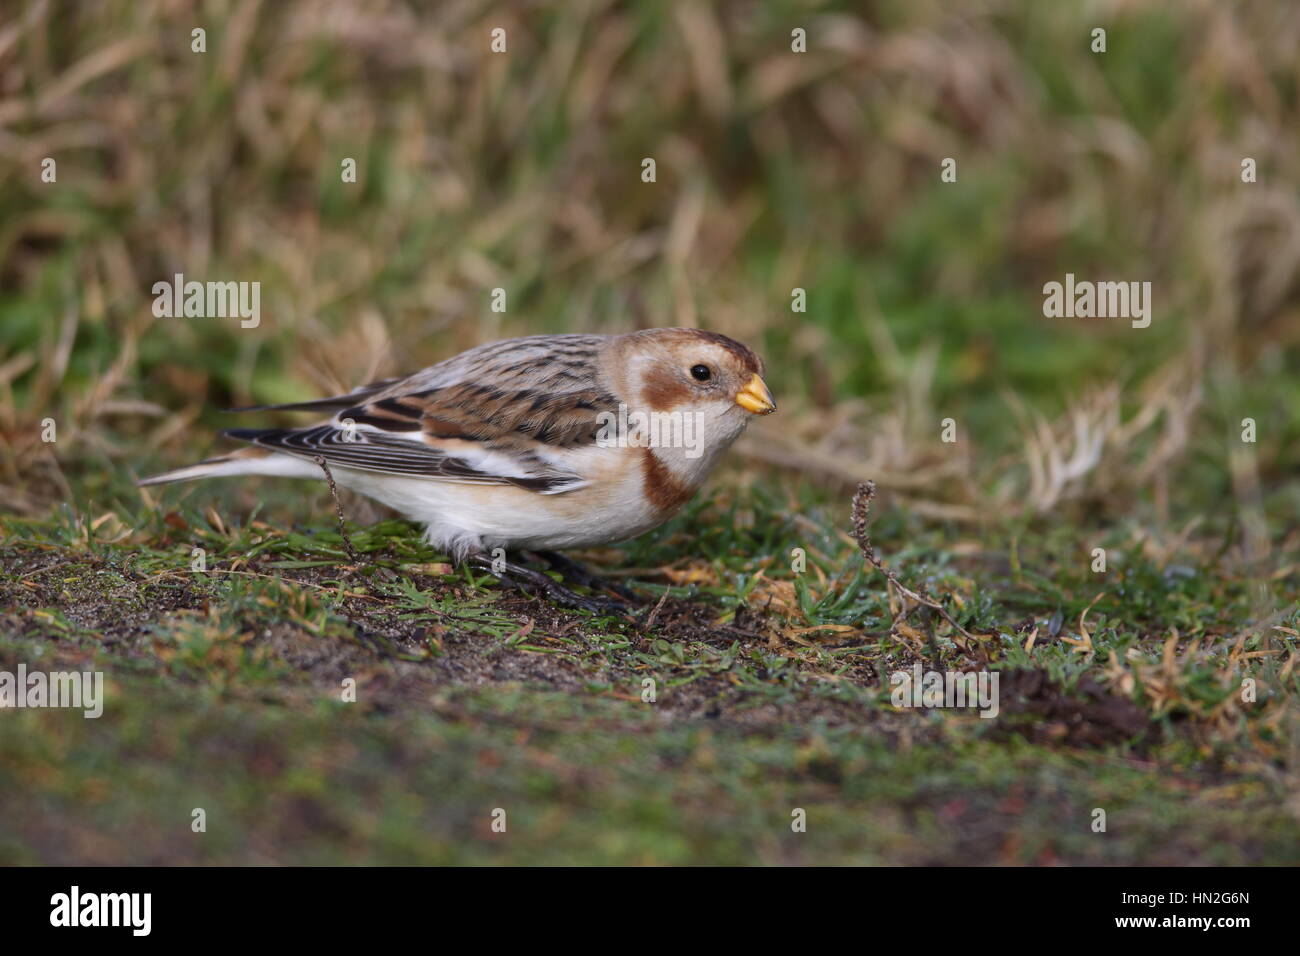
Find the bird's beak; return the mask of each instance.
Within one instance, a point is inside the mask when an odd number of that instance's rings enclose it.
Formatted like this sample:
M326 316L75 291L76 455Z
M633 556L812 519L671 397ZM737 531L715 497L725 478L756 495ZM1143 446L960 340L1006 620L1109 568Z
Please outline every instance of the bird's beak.
M777 407L767 386L758 374L754 374L748 383L735 395L735 402L748 411L755 414L769 414L775 411Z

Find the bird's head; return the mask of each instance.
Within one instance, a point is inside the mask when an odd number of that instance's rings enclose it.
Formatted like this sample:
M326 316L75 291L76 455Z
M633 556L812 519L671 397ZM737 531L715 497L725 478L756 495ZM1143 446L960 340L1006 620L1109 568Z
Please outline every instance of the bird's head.
M776 405L762 377L762 360L747 346L721 334L686 328L644 330L620 337L618 345L624 371L624 389L630 403L650 411L665 412L690 409L707 413L712 417L725 415L745 420L750 415L765 415L776 411Z
M640 330L614 339L606 365L612 389L632 414L648 424L655 438L650 443L659 459L691 485L703 480L724 450L739 436L753 416L774 413L777 407L762 377L763 365L758 356L745 345L720 334L687 328Z

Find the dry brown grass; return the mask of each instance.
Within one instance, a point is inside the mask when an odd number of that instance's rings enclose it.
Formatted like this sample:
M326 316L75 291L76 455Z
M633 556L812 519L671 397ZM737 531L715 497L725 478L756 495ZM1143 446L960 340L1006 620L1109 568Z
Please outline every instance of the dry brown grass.
M754 343L770 354L784 414L741 448L751 460L841 487L869 475L923 515L974 523L1150 494L1164 516L1190 449L1207 434L1205 390L1233 396L1259 357L1289 352L1300 338L1300 161L1292 147L1300 13L1287 5L1105 3L1090 13L1012 1L850 11L810 4L785 16L737 3L635 7L607 1L554 9L518 4L144 2L24 3L0 23L0 287L28 317L0 361L0 491L11 509L32 514L69 497L84 461L125 469L143 455L177 460L194 454L202 410L214 405L309 395L436 359L493 336L552 329L700 323ZM929 217L939 231L968 222L970 241L935 232L933 261L907 299L973 303L1010 292L1032 316L1042 278L1089 270L1156 281L1163 320L1179 325L1179 348L1159 343L1160 361L1140 357L1142 342L1105 329L1115 360L1111 375L1088 372L1048 396L1005 381L980 348L940 361L946 322L969 328L976 318L930 319L918 345L899 346L899 324L880 303L879 272L848 280L854 262L906 263L890 237ZM264 327L256 332L151 317L149 284L177 272L262 280ZM1259 452L1219 447L1257 556L1265 552ZM966 430L955 449L937 439L955 392L995 394L1007 409L993 432ZM970 219L934 212L935 170L951 154L989 211ZM1163 76L1130 64L1144 41L1169 49ZM1095 20L1110 25L1112 53L1090 55L1084 37ZM340 156L357 157L362 181L348 189L336 182ZM658 159L659 184L643 189L635 177L642 155ZM813 312L792 318L788 290L809 286ZM505 317L486 309L486 291L501 284L512 298ZM788 53L790 24L807 27L811 55ZM1259 161L1260 183L1244 188L1237 175L1241 155ZM45 155L59 158L58 192L35 176ZM58 459L38 438L44 417L59 421ZM509 56L487 52L489 29L509 30ZM189 52L189 30L206 24L209 53ZM1267 438L1266 464L1290 460Z

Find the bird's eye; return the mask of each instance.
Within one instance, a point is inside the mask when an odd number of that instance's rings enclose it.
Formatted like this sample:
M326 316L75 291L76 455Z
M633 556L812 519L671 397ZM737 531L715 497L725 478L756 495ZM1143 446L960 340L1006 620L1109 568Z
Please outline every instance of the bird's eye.
M704 382L709 380L711 376L711 371L708 366L701 364L697 364L690 369L691 375L698 381Z

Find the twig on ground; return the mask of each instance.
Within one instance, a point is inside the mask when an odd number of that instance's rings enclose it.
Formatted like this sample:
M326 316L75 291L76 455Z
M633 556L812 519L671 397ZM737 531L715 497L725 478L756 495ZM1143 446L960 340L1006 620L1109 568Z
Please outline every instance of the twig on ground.
M648 615L642 627L648 631L653 625L669 595L670 591L666 588L660 598Z
M344 515L334 478L324 457L315 455L314 461L323 471L335 504L340 533L351 562L354 566L359 566L361 562L359 557L353 546L346 528Z
M973 640L977 638L956 622L942 604L905 586L894 571L890 570L876 554L867 531L870 505L875 496L875 484L872 480L858 483L852 503L852 534L865 560L881 572L894 587L917 605L926 607L938 612L950 625L964 636ZM899 617L904 618L912 612L905 608Z

